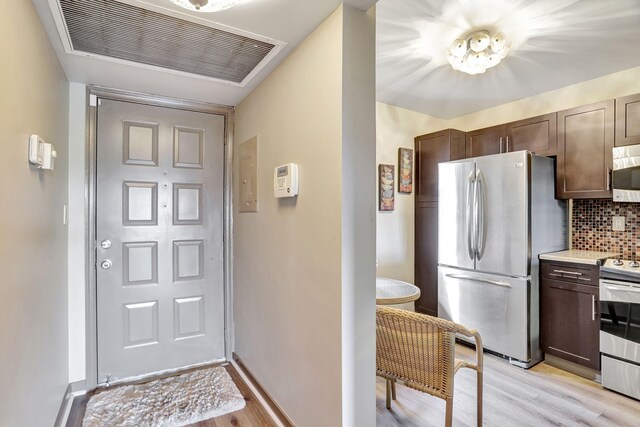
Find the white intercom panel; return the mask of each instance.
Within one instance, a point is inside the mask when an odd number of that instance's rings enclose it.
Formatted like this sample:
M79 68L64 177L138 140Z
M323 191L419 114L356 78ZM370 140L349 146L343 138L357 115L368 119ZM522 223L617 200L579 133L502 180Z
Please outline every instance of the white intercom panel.
M299 184L298 165L294 163L290 163L279 166L274 169L274 195L276 198L293 197L297 196Z

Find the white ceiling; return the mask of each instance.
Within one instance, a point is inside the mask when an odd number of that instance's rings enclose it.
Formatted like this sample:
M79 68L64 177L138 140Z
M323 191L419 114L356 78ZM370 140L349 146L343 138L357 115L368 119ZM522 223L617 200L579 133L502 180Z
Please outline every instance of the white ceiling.
M441 118L448 119L640 65L640 0L380 0L377 4L377 100ZM446 59L445 54L452 41L479 29L502 30L512 42L511 52L500 64L483 74L469 75L453 70Z
M168 0L117 0L122 2L175 16L193 20L199 20L206 25L226 26L286 43L280 52L252 79L243 87L222 83L207 79L136 65L112 62L65 52L50 6L50 1L55 5L57 0L32 0L39 14L49 38L69 80L73 82L83 83L185 99L195 100L235 106L253 89L309 34L341 4L341 0L241 0L240 4L228 10L215 13L203 13L191 12L174 5ZM347 0L343 3L365 10L374 4L376 0Z

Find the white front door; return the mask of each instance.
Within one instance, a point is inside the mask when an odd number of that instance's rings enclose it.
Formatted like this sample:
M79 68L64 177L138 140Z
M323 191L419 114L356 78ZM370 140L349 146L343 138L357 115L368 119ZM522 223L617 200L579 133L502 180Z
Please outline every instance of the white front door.
M97 111L97 154L96 219L98 384L222 359L225 355L224 335L223 210L225 116L104 99L100 99Z

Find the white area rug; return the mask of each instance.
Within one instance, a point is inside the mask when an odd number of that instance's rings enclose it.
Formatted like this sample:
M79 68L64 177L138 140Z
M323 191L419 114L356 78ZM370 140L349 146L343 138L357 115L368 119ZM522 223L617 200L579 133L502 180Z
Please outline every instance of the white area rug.
M245 400L224 367L214 367L195 371L177 376L156 380L142 384L122 386L98 393L91 397L87 405L82 427L126 426L149 427L183 426L242 409L245 405Z

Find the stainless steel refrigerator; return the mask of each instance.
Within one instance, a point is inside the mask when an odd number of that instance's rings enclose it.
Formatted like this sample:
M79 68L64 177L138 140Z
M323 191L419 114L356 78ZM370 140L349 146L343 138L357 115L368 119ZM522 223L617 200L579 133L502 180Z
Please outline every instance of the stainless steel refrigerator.
M438 315L479 331L485 348L509 359L513 364L527 368L540 361L542 357L539 340L538 254L567 248L567 216L566 203L555 199L554 159L535 155L527 151L520 151L449 162L439 164L438 247Z

